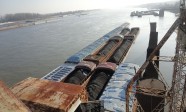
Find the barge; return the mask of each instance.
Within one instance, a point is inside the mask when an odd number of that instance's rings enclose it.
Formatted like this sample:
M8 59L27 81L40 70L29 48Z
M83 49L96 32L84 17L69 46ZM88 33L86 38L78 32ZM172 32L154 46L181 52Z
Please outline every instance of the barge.
M34 78L29 78L22 81L18 83L12 87L10 92L15 95L15 99L19 101L25 103L21 106L25 108L25 112L31 111L46 112L44 111L57 112L70 112L74 111L78 112L91 111L99 112L108 110L109 111L123 111L125 108L125 92L126 86L131 78L131 77L135 75L135 71L139 69L139 66L134 64L128 63L124 63L125 59L139 32L139 28L136 27L129 29L129 24L125 23L102 37L94 42L73 55L66 60L65 63L55 69L40 79ZM3 110L7 110L4 107Z

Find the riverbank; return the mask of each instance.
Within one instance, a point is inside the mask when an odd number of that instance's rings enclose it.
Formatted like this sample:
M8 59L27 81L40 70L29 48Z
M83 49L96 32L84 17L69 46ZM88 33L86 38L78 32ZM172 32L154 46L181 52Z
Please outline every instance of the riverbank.
M0 31L8 30L17 28L26 27L34 25L42 24L51 22L58 21L62 19L62 17L54 17L50 18L41 19L33 20L27 20L19 21L11 22L1 23L0 26Z
M79 17L82 16L86 15L90 12L93 11L98 10L100 9L95 9L91 10L83 10L71 11L63 12L48 14L43 14L45 15L39 14L34 14L37 16L33 18L35 19L29 19L29 17L28 17L24 19L20 17L24 16L23 17L27 15L35 15L31 13L23 13L9 14L11 15L11 19L10 17L6 20L6 17L2 18L1 17L0 24L0 31L8 30L16 28L24 27L40 24L52 22L60 20L65 17L68 16L75 15ZM18 15L19 19L16 18ZM14 20L13 22L12 20L13 18ZM10 21L11 20L11 23Z

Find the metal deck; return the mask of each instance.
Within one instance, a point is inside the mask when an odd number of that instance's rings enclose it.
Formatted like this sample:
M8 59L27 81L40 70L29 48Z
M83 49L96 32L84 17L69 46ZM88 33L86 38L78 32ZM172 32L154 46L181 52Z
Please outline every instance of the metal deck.
M72 72L75 68L76 64L66 64L66 63L58 67L40 79L50 80L58 82L62 81L62 79Z
M0 112L32 112L24 105L25 104L21 102L11 91L10 89L9 91L9 87L8 89L0 80Z
M34 78L28 78L18 83L11 89L15 96L20 99L34 112L70 112L75 111L76 108L82 103L87 102L88 99L87 94L85 88L79 85L69 84L64 83L45 80Z

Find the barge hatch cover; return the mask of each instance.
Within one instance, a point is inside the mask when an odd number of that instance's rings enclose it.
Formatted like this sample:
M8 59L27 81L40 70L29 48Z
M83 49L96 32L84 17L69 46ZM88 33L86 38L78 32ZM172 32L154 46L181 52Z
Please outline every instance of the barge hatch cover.
M87 102L88 99L87 94L84 87L83 87L79 85L70 84L66 84L61 82L57 82L45 80L43 80L35 78L28 78L15 85L12 89L13 93L25 103L31 110L31 111L44 112L67 112L76 111L73 109L76 109L80 104L81 103Z
M10 91L12 90L9 90L0 80L0 112L32 112L23 104L25 103L23 103L15 97L15 95Z

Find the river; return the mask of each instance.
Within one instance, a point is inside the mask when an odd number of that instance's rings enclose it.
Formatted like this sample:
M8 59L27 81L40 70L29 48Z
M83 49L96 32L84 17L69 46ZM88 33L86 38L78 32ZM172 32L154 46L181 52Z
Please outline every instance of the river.
M130 17L130 12L139 9L127 9L125 10L98 10L86 13L88 15L73 15L67 16L58 21L26 27L25 27L3 31L0 31L0 80L4 81L9 86L18 82L28 77L34 77L39 78L43 76L49 72L63 63L67 58L110 31L119 26L125 22L129 22L131 27L140 27L140 32L125 62L130 62L142 65L145 60L146 54L146 50L148 45L150 29L150 22L157 22L157 30L159 33L159 41L164 35L168 29L176 19L175 15L169 12L165 12L165 17L163 18L152 16L143 16L142 18L134 17ZM160 54L164 56L173 56L175 51L176 33L174 33L161 50ZM169 84L171 83L172 71L172 63L160 63L161 70Z

